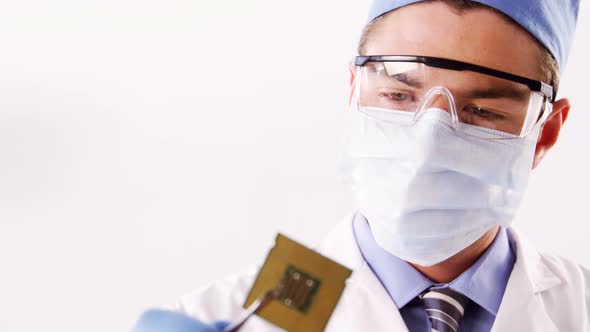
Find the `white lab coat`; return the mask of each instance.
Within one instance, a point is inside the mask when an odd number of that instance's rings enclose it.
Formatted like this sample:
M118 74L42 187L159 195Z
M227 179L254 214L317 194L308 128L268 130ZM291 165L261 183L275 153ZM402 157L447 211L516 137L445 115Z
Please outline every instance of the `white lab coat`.
M560 331L567 332L590 331L590 271L565 259L547 255L541 255L519 234L512 228L508 229L516 249L516 262L508 282L506 290L493 327L493 331L541 331L545 332ZM351 331L408 331L396 306L378 279L364 260L357 246L352 229L352 218L349 218L334 229L317 249L320 253L352 269L353 273L346 283L346 287L324 331L334 332ZM229 278L215 283L210 286L182 297L173 307L203 321L230 320L236 319L242 311L242 305L256 274L256 269L251 272ZM239 331L283 331L255 315Z

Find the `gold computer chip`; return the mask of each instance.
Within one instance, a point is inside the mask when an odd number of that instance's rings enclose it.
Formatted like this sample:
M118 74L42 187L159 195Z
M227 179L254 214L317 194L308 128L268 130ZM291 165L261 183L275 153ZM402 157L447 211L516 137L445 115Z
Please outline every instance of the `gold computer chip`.
M340 297L345 285L345 280L351 275L351 270L284 236L279 233L274 247L270 252L257 277L243 307L248 307L263 294L270 290L277 290L277 298L257 312L259 316L284 329L291 332L309 332L322 331L331 315Z

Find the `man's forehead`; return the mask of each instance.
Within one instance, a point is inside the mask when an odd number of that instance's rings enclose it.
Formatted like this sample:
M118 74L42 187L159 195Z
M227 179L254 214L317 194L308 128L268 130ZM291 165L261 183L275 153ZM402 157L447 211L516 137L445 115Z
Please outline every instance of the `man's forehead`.
M365 49L366 54L381 55L419 55L446 58L472 63L540 80L539 63L530 59L539 59L541 49L531 36L520 28L505 20L500 13L489 10L479 10L460 14L441 3L424 2L404 7L391 12L379 19L371 30Z
M373 0L368 17L368 23L387 13L413 4L426 2L465 3L479 3L491 7L509 17L531 34L554 56L562 71L565 66L571 45L579 11L579 0L520 0L516 1L496 0L437 0L433 1L417 0ZM436 20L432 16L430 20ZM516 43L513 47L519 47Z

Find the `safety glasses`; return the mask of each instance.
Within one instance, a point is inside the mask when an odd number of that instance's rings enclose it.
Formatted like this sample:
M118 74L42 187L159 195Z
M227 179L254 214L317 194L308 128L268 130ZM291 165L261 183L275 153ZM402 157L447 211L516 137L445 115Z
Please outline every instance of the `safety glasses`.
M409 126L415 123L428 108L442 108L450 112L452 128L459 130L474 126L486 130L480 130L486 138L491 133L498 133L501 138L511 138L524 137L549 117L555 96L551 85L524 77L473 64L447 59L419 56L382 55L384 56L359 56L355 57L356 73L356 86L352 101L354 107L363 112L386 121L395 113L404 112L413 112L413 116L403 116Z

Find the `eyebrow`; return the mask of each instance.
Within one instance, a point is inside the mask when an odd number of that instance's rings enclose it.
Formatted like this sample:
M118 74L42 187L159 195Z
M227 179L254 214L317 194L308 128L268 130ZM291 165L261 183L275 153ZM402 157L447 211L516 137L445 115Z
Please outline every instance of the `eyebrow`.
M470 90L466 95L467 98L474 99L510 99L518 101L524 101L528 100L530 96L530 92L522 89L504 88L485 88L487 89Z
M530 97L530 90L524 89L503 87L499 88L488 88L472 90L467 93L466 97L470 99L510 99L518 101L527 101ZM389 76L391 78L412 88L421 89L424 87L424 83L420 80L412 77L406 73L400 73Z
M404 73L398 73L400 74L391 75L390 78L394 79L400 82L413 88L417 88L420 89L424 86L423 82L417 79L410 77L408 74Z

